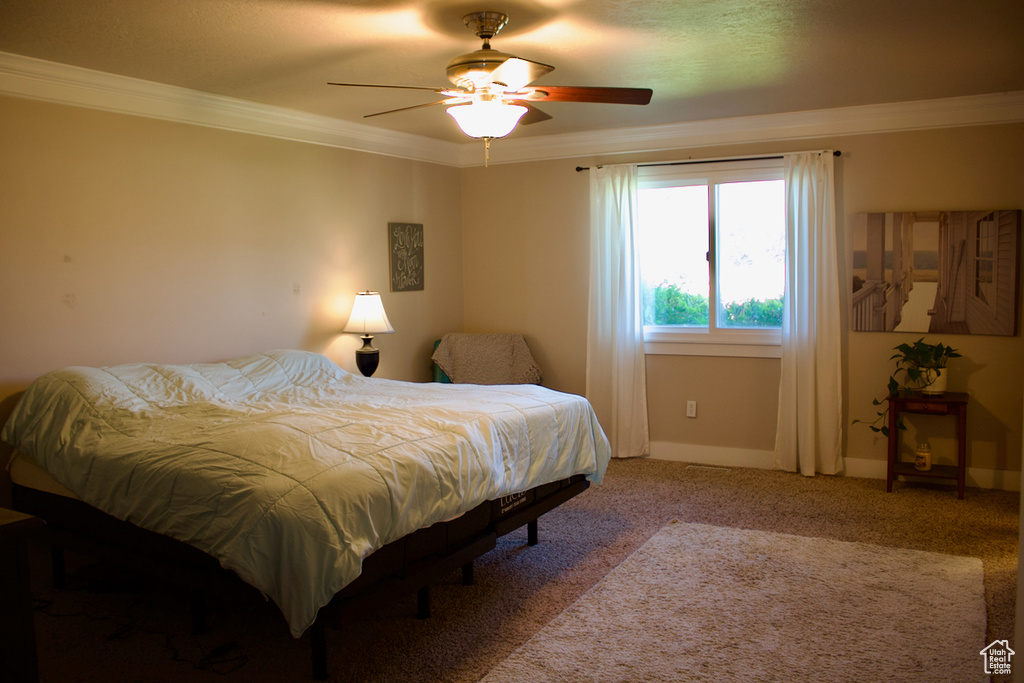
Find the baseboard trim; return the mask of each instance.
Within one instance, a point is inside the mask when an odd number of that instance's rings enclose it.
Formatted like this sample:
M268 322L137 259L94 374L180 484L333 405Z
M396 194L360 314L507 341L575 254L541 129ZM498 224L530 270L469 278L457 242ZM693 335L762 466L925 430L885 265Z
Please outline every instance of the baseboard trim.
M998 470L968 467L965 477L966 486L1009 491L1021 491L1021 473L1017 471ZM886 464L885 460L869 459L845 458L846 476L880 479L886 479ZM921 481L936 481L910 477L910 479Z
M763 469L774 469L774 451L666 442L651 442L650 458L655 459L723 467L745 467ZM1010 491L1021 491L1021 472L968 467L965 479L967 486ZM846 458L844 476L885 480L886 476L886 461L877 459Z
M650 458L655 459L725 467L745 467L763 469L773 469L774 452L765 450L747 449L667 442L651 442Z

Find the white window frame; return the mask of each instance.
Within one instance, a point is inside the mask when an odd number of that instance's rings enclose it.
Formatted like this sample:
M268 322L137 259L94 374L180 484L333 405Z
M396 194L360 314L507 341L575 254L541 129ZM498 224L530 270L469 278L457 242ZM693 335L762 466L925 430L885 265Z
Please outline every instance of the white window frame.
M673 326L644 325L645 353L649 355L689 355L779 358L781 354L781 329L714 329ZM641 166L638 170L639 187L643 189L698 184L761 180L784 180L784 159L778 158ZM712 216L709 229L709 249L715 254L715 221ZM714 260L709 264L711 280L717 280ZM713 293L712 305L718 295ZM709 207L713 217L714 208Z

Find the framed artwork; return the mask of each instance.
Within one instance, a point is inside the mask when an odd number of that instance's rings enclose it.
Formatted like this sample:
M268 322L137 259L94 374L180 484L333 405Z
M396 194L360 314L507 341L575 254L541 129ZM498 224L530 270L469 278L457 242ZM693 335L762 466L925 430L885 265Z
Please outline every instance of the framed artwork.
M955 334L1016 335L1020 270L1019 263L1021 210L977 210L973 211L926 211L855 214L853 227L852 302L851 326L853 331L886 331Z
M424 289L424 251L423 224L417 224L392 222L388 224L391 292L419 291Z

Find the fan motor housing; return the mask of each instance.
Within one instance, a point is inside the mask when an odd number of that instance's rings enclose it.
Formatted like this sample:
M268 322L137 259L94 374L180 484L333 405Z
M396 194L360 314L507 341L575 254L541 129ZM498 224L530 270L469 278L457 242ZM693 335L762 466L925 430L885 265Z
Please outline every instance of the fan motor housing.
M455 57L447 64L446 71L449 80L457 86L471 90L476 88L490 73L504 62L512 57L512 55L487 47Z

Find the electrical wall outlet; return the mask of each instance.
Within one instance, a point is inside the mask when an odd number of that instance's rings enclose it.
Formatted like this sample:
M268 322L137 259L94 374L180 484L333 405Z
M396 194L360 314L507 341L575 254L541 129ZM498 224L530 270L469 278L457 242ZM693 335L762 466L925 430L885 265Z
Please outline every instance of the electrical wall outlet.
M688 400L686 403L686 416L689 418L696 418L697 414L697 402L693 400Z

